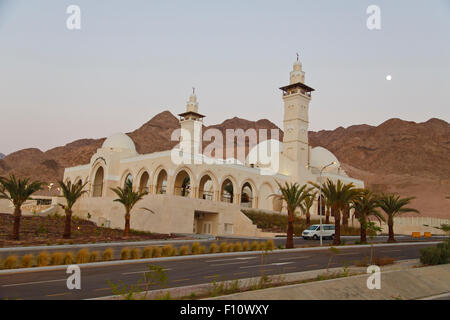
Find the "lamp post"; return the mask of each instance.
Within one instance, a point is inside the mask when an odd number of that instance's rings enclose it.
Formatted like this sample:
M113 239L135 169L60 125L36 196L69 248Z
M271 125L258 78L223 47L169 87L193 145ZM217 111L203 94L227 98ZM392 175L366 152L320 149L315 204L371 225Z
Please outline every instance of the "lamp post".
M315 167L313 168L320 169L319 176L319 214L320 232L320 246L323 246L323 233L322 214L322 172L327 168L331 166L336 164L336 161L334 161L329 164L322 167L323 168L317 168ZM307 167L313 167L308 165Z

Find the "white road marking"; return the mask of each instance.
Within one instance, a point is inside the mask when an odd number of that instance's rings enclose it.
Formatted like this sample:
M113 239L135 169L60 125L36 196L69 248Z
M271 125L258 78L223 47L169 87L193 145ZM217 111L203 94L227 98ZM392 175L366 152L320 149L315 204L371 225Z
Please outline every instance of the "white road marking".
M282 262L280 263L274 263L262 265L245 266L241 266L240 268L242 269L243 268L262 267L273 266L278 266L282 265L291 264L295 262Z
M135 274L143 273L156 272L153 270L146 270L142 271L138 271L132 272L122 273L122 275L126 275ZM163 271L164 271L173 270L169 268L168 268L167 269L163 269Z
M59 279L55 280L51 280L43 281L32 282L24 283L14 284L2 285L2 287L12 287L16 286L31 285L36 284L49 283L54 282L67 281L67 279Z
M216 264L212 264L210 265L211 267L218 266L230 265L239 264L244 264L250 262L248 261L244 261L242 262L234 262L230 263Z
M208 260L204 261L209 263L213 262L220 262L224 261L241 260L245 260L254 259L257 257L242 257L238 258L232 258L224 259Z
M281 258L278 260L289 260L302 259L306 259L312 257L310 256L303 256L299 257L295 257L285 258Z

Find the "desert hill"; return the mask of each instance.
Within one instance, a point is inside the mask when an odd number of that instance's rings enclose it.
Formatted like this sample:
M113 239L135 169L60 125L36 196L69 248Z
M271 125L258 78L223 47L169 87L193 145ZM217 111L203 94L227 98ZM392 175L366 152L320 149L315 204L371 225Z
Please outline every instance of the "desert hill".
M418 196L413 205L426 216L445 217L450 218L450 200L446 200L444 196L450 196L450 124L442 120L432 119L422 123L418 123L396 119L390 119L378 126L356 125L345 128L340 127L334 130L324 130L317 132L309 132L310 145L315 146L324 146L336 155L349 175L365 181L366 185L377 191L397 192L404 196ZM89 163L90 158L103 143L104 139L83 139L43 152L35 148L25 149L9 154L0 160L0 175L7 175L11 173L24 177L30 177L48 182L54 182L63 176L64 168ZM135 143L138 152L142 154L171 149L176 143L169 140L173 130L179 128L178 118L168 111L158 114L135 131L128 133ZM225 133L225 129L277 129L277 126L268 120L251 121L235 117L218 124L203 128L215 128Z

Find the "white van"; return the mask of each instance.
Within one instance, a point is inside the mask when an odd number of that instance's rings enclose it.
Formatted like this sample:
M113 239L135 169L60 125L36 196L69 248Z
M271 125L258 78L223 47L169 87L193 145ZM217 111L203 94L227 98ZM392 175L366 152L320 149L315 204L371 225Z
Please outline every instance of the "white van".
M317 224L316 225L312 225L303 231L302 236L305 240L307 239L311 239L318 240L320 237L320 226L321 225ZM335 234L335 226L332 224L322 224L323 229L322 232L322 237L325 238L333 239Z

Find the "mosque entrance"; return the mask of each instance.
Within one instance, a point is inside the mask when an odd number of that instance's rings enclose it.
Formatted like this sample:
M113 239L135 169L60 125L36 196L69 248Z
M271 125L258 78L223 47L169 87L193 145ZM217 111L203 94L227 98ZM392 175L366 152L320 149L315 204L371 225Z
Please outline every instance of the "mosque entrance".
M199 211L195 211L194 216L194 218L193 233L198 234L203 234L214 235L218 233L218 213L212 212Z

